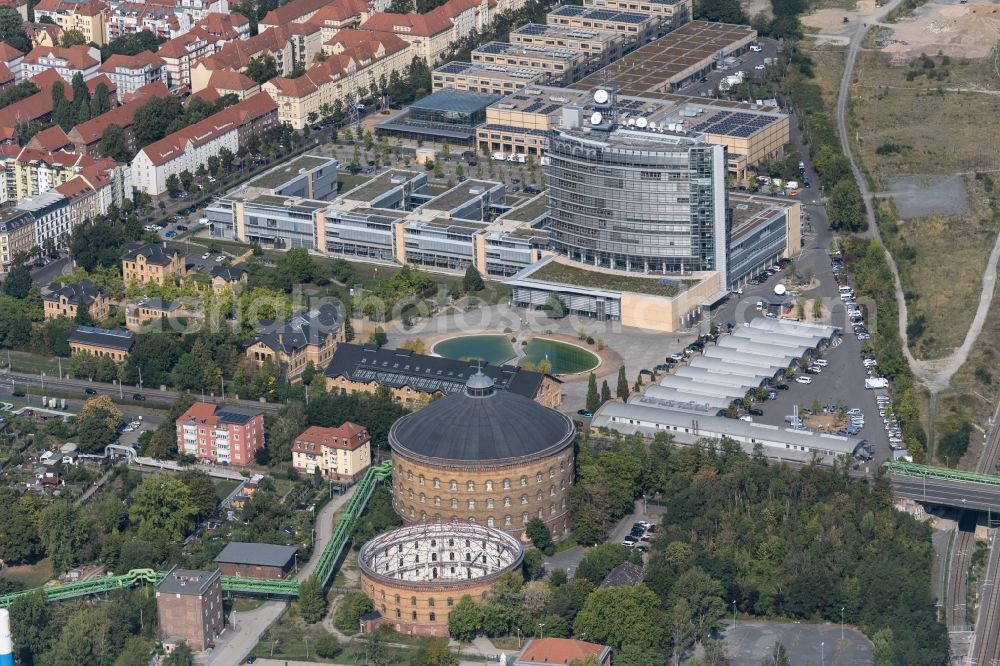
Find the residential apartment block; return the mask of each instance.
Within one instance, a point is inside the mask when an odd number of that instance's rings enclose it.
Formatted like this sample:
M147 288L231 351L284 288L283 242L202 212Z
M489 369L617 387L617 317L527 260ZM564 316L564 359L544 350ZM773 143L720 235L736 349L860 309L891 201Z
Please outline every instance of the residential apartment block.
M201 652L213 646L216 638L222 633L225 625L220 571L200 571L179 569L175 565L156 586L157 618L161 636L165 640L183 640L191 650Z
M165 243L161 245L152 243L135 244L126 251L122 258L123 283L127 286L134 281L140 285L155 283L161 286L171 279L183 277L186 272L185 258L178 250L168 250Z
M141 149L132 162L131 169L133 187L154 196L165 194L167 178L185 170L196 171L199 165L205 164L210 156L216 156L224 146L236 154L242 142L252 135L259 136L278 125L277 107L269 95L257 94L219 112L200 122L182 129Z
M178 452L191 456L216 463L244 466L253 462L255 452L264 446L264 425L262 412L255 410L197 402L176 420Z
M160 81L163 77L164 61L154 53L147 51L134 56L113 54L99 69L116 85L119 102L147 85Z
M64 31L73 30L81 31L88 44L92 42L102 46L108 43L107 29L108 7L102 0L40 0L34 7L35 21L42 21L46 19L60 28Z
M80 73L86 81L98 76L101 62L99 49L82 45L78 45L66 48L58 47L36 47L25 56L21 64L23 74L23 78L30 78L49 69L55 70L66 83L70 83L75 74Z
M13 259L20 254L27 254L34 245L34 219L30 213L14 208L1 208L0 213L0 272L6 272L10 270Z
M163 81L157 81L135 91L127 102L72 128L66 137L72 143L74 151L95 158L100 157L99 145L105 129L113 123L122 129L129 150L135 150L133 123L135 112L152 99L165 97L170 94Z
M43 296L44 318L49 319L63 317L76 318L80 307L85 308L94 322L107 318L109 311L109 300L104 292L88 279L79 283L67 284L51 283L48 288L49 293Z
M350 483L355 481L371 466L371 452L370 435L365 427L348 421L335 428L311 426L295 438L292 444L292 457L293 467L302 474L312 477L319 469L319 474L326 479Z

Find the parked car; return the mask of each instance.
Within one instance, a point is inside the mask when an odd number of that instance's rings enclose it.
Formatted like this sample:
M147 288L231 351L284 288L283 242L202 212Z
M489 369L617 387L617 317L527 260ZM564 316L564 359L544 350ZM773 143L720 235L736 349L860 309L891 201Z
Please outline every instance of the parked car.
M806 376L800 376L795 378L795 382L802 384L810 384L812 383L812 379L810 377Z
M594 413L585 409L581 409L577 411L578 412L576 413L585 418L592 418Z
M134 401L145 401L146 397L142 394L140 393L136 393L132 396Z
M97 390L93 388L86 388L84 392L88 395L95 395L97 394Z

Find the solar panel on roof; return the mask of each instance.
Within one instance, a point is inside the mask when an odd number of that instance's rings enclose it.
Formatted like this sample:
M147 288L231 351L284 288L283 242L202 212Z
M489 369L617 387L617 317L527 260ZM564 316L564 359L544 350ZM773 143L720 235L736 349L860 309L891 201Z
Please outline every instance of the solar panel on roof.
M550 26L539 24L528 24L514 31L515 34L534 35L541 35L546 33L551 30Z
M435 70L436 73L453 74L461 73L467 70L470 65L468 63L450 62L440 67Z

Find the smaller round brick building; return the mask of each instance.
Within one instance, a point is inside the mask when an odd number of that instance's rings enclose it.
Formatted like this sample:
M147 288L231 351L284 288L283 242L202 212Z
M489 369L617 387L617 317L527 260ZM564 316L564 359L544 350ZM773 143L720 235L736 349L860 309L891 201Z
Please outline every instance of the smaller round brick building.
M448 617L451 609L465 594L482 603L492 587L504 573L515 570L521 565L524 551L520 542L510 534L476 524L457 521L419 524L400 528L381 535L364 544L358 555L358 563L362 573L362 588L380 615L379 624L386 624L403 633L442 636L448 636Z

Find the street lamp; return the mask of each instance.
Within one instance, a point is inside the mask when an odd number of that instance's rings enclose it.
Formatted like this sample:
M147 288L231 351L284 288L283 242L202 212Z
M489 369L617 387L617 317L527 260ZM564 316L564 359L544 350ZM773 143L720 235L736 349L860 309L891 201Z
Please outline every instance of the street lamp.
M841 627L841 641L844 641L844 615L845 609L843 606L841 609L842 618Z
M733 626L735 630L737 620L737 608L736 606L737 602L734 598L733 602L734 616Z
M542 638L544 637L544 629L545 623L539 623L540 632L539 633L539 637Z

